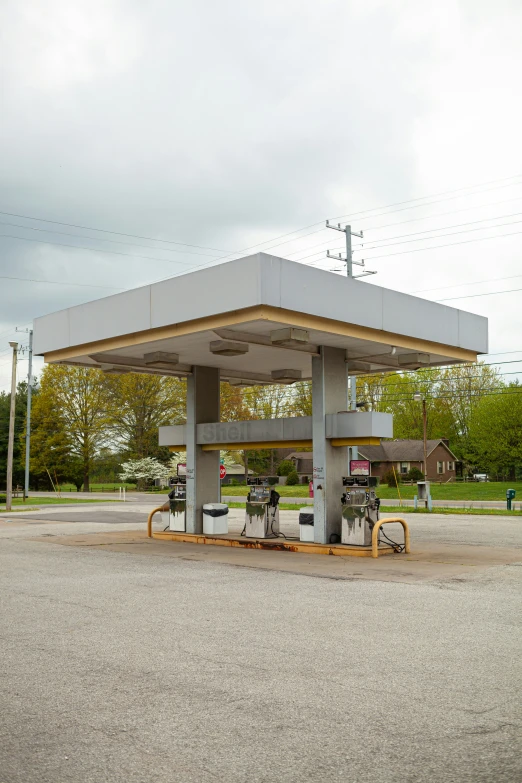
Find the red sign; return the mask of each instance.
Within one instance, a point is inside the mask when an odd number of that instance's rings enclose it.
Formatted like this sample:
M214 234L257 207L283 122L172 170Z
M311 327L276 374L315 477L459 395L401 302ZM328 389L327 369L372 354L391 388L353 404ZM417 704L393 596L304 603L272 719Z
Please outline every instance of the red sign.
M370 460L350 460L350 476L370 476Z
M178 463L177 466L177 475L180 476L187 476L186 463Z
M227 474L226 468L222 463L220 466L220 478L221 480L225 478Z

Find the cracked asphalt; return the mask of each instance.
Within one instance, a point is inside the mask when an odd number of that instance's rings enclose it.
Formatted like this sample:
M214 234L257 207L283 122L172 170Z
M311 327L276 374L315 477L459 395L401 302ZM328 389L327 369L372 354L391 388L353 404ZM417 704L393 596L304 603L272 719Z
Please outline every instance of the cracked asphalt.
M520 641L522 554L519 562L421 583L381 582L370 577L354 581L320 578L274 570L234 567L227 563L129 553L31 540L48 528L19 518L1 529L0 564L1 648L0 783L210 783L214 781L261 783L283 782L316 783L515 783L521 780ZM473 518L475 541L499 547L522 547L522 523L516 519ZM430 520L427 537L457 546L470 535L465 519L446 517ZM77 521L47 527L61 536L100 528L100 523Z

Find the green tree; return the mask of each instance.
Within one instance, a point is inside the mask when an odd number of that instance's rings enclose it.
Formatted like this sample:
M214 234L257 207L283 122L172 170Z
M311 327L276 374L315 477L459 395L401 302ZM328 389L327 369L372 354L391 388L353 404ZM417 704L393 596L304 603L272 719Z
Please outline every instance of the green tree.
M158 430L160 426L181 423L186 420L186 383L177 378L148 374L129 373L121 375L109 376L105 378L107 394L107 427L119 449L127 459L140 459L150 457L168 458L168 449L160 447L158 443Z
M15 419L13 461L13 485L23 485L25 465L25 448L23 444L27 399L27 382L23 381L17 384L15 403ZM3 487L6 479L9 425L11 398L11 393L1 392L0 397L0 479Z
M109 439L109 429L107 379L100 370L52 364L46 366L42 373L39 392L35 400L32 430L31 458L33 469L42 473L48 470L63 479L73 480L81 472L84 490L88 492L90 476L96 456Z
M506 386L498 392L486 395L474 406L469 425L469 435L470 457L475 468L514 479L522 474L522 386L517 382Z

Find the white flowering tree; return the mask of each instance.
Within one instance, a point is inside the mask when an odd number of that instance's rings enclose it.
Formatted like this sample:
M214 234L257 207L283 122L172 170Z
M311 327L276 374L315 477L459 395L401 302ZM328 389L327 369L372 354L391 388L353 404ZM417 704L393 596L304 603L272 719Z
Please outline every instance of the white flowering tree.
M136 481L138 487L143 485L147 482L153 481L159 479L166 484L171 470L170 466L166 465L155 458L149 457L140 459L130 460L121 465L122 472L118 475L121 481Z

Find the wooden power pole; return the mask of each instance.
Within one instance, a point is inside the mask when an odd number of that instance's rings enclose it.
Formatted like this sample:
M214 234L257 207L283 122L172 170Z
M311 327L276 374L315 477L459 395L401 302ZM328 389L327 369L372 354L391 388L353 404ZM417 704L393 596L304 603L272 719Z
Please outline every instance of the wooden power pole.
M7 467L6 504L6 511L12 511L12 493L13 471L13 458L14 442L15 420L16 392L16 380L17 356L18 342L10 342L9 345L13 348L12 365L12 376L11 387L10 410L9 429L8 444Z

